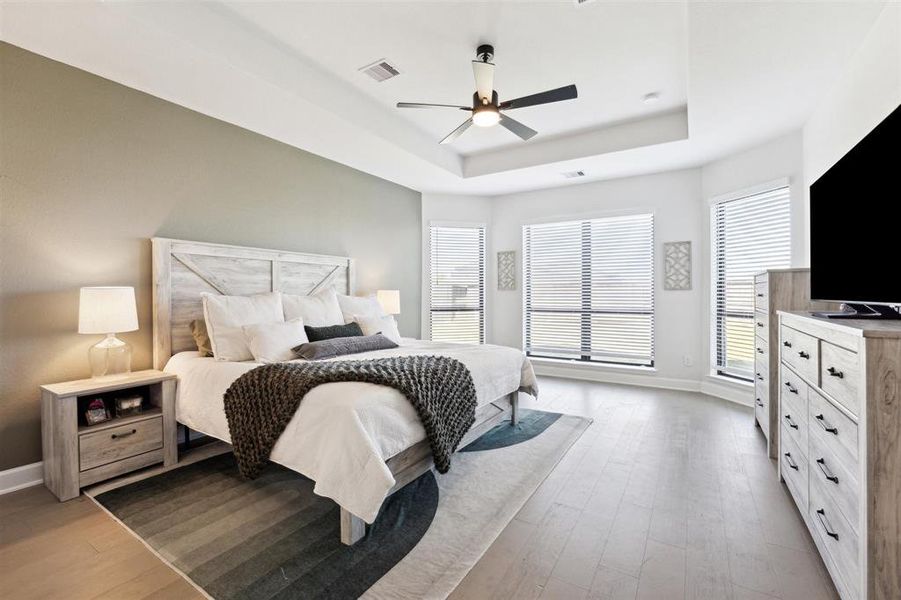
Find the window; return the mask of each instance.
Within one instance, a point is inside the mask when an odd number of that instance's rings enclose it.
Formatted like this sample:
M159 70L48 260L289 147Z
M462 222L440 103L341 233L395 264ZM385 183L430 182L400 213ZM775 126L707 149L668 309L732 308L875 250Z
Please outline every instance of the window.
M529 356L567 359L594 362L652 366L654 361L654 247L653 214L637 215L523 226L524 312L524 347Z
M754 350L754 275L767 269L789 267L791 263L790 230L790 189L786 186L732 200L721 202L712 206L714 303L715 365L717 373L749 381L753 380Z
M430 274L430 325L431 339L437 341L463 342L477 344L484 343L485 271L485 226L430 226L430 237L429 267Z

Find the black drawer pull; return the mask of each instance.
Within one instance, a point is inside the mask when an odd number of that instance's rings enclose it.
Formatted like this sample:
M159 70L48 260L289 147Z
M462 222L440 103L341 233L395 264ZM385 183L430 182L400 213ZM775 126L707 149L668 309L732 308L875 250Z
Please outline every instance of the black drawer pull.
M789 348L793 347L792 346L791 342L787 341L783 341L783 346Z
M804 359L808 359L811 357L810 356L807 352L803 351L799 351L801 352L798 352L799 357L803 358Z
M122 433L115 433L111 435L111 439L115 440L118 439L124 438L132 435L136 433L138 431L135 429L133 429L128 432Z
M756 323L758 327L763 328L764 326L765 325L761 322L758 322Z
M827 371L831 376L839 378L843 378L843 372L837 370L833 367L828 367Z
M834 475L831 471L827 469L824 458L817 458L816 462L823 474L826 479L836 484L840 483L838 477Z
M764 297L765 294L763 293L757 293L756 296L757 297L761 298Z
M825 420L823 413L816 415L815 419L816 418L821 426L826 431L835 435L839 434L838 433L838 429L830 425Z
M760 354L764 354L764 352L762 348L757 348L756 351Z
M790 468L791 468L797 471L799 468L797 464L792 460L790 451L783 454L784 455L786 462Z
M790 382L785 382L785 386L788 388L789 392L794 394L798 394L798 390L792 386Z
M824 509L818 509L816 512L818 518L821 524L827 535L837 540L839 539L839 534L831 531L828 523L825 518L825 513Z
M798 430L799 426L793 422L790 415L786 414L784 417L785 419L788 423L791 428Z
M758 398L755 399L757 406L762 407L764 406L764 403Z
M764 380L763 376L759 373L756 373L756 376L758 380L763 381L765 381Z

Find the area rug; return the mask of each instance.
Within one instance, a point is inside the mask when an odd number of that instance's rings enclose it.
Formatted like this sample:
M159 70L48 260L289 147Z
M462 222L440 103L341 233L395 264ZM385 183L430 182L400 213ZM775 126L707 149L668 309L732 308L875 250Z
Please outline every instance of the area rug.
M503 421L454 455L450 472L441 476L429 471L387 499L365 538L350 548L339 543L338 505L313 493L310 479L271 463L257 480L244 480L239 474L232 454L226 453L94 496L95 501L206 594L216 600L311 598L445 598L457 585L587 427L590 419L525 409L516 427Z

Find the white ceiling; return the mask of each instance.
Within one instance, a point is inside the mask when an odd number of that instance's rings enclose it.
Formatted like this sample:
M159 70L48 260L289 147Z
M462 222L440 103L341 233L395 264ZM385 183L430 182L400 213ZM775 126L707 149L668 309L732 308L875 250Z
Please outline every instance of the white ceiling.
M681 107L686 103L687 36L684 4L610 4L576 7L574 2L521 4L517 3L304 3L289 4L251 3L229 4L229 8L246 22L378 102L387 110L394 110L398 101L429 102L470 106L475 88L471 65L477 45L488 42L495 46L495 88L503 100L576 83L580 100L518 110L510 115L539 131L542 137L587 129ZM452 109L399 111L401 116L437 142L460 124L468 115ZM510 131L499 127L470 130L453 144L453 150L465 155L521 143ZM401 75L378 84L357 69L385 57L400 68ZM641 99L648 92L660 92L660 101L649 108Z
M8 3L0 5L0 39L365 171L422 191L491 195L566 184L561 172L582 169L589 175L575 182L695 166L799 128L874 22L884 2L596 2L577 7L572 0L556 2L300 2L142 3L108 2ZM523 143L502 128L471 128L451 146L436 143L466 117L460 110L396 110L396 101L467 104L474 88L470 64L478 43L495 44L496 86L503 100L573 83L580 89L577 100L517 110L511 115L541 133ZM356 70L382 57L392 60L403 74L379 84ZM640 100L647 92L660 92L661 101L648 107Z

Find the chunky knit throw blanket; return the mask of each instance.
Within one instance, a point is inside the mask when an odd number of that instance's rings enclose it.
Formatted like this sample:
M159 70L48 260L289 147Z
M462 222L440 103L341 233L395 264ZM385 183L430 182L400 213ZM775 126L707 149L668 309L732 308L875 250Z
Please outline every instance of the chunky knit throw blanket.
M462 362L452 358L437 356L405 356L376 359L332 362L279 363L263 365L244 374L231 384L224 396L224 404L234 452L241 474L254 479L266 464L272 449L294 415L303 397L315 386L332 382L365 382L389 386L398 390L413 404L424 426L438 471L445 474L450 466L450 456L475 421L476 393L470 372Z

